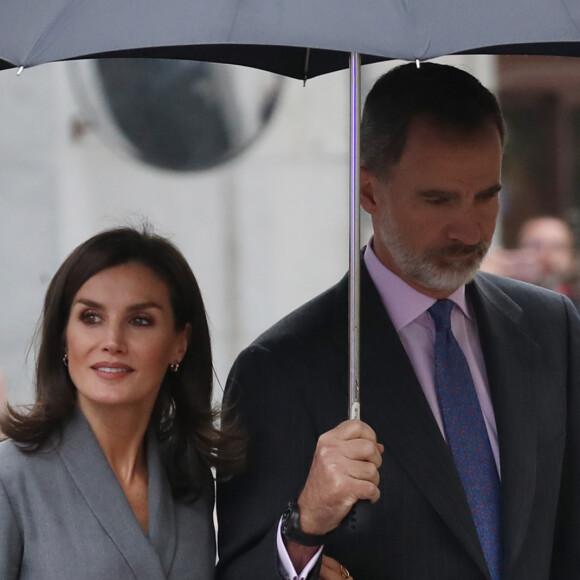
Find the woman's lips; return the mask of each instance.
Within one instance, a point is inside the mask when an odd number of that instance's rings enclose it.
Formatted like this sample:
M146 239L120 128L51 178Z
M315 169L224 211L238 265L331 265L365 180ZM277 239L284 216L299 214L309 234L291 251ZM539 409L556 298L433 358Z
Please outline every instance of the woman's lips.
M96 372L98 376L109 379L114 378L120 378L134 371L134 369L128 365L117 363L100 362L95 364L90 367Z

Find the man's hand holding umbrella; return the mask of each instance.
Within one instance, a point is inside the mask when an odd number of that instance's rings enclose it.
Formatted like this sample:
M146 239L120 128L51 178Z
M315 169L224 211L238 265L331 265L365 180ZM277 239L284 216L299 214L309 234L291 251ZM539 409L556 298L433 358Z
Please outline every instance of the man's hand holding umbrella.
M375 432L370 426L358 420L347 420L319 437L308 478L297 502L300 514L300 526L303 532L310 535L323 536L338 527L358 500L367 500L374 504L380 497L379 484L379 469L382 463L383 444L377 443ZM285 538L285 542L290 557L296 569L301 571L319 548L306 546Z

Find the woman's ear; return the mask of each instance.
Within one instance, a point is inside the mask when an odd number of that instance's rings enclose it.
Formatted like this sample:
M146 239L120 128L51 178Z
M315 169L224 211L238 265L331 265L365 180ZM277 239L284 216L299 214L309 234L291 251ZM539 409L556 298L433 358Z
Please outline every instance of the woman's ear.
M179 362L183 359L187 350L191 337L192 328L190 323L187 323L182 331L180 331L176 357Z

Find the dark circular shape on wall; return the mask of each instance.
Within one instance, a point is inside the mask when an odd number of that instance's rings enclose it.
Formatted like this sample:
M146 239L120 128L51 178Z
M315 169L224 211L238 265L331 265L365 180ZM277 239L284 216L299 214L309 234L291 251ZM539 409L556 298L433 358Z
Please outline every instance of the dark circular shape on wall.
M269 121L275 108L282 83L282 77L261 71L234 66L191 61L148 59L102 59L90 61L70 63L73 88L84 118L105 143L154 167L177 171L193 171L211 168L236 156L257 138Z

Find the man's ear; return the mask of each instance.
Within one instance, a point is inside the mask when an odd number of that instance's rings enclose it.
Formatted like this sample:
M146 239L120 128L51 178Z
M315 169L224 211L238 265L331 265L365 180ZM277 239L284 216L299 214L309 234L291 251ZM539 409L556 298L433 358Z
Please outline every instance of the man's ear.
M371 173L366 167L360 167L360 203L364 210L371 215L376 211L377 207L378 180L373 173Z

